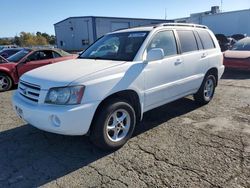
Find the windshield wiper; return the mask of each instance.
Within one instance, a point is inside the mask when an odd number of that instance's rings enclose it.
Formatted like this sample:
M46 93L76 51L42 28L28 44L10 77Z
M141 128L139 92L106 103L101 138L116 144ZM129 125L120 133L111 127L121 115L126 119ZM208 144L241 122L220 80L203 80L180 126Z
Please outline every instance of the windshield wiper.
M101 60L108 60L108 59L100 57L78 57L81 59L88 59Z

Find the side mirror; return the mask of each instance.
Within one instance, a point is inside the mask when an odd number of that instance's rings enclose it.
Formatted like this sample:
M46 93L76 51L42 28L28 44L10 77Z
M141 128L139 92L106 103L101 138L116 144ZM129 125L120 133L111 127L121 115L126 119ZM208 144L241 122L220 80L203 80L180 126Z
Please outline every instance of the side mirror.
M164 53L163 49L159 48L154 48L156 49L151 49L147 54L147 59L146 59L148 62L153 61L160 60L164 58Z

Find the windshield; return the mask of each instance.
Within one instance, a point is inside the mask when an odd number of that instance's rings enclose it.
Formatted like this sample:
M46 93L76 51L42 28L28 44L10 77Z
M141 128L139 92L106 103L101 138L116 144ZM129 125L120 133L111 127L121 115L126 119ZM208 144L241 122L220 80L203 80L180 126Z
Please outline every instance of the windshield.
M142 32L134 32L114 33L115 34L106 35L97 41L92 45L84 52L79 56L79 58L90 59L102 59L107 60L128 61L133 61L134 58L141 46L148 34L149 33L144 31Z
M32 50L25 49L23 50L22 50L15 54L7 58L8 61L11 62L18 62L30 52Z
M245 38L241 40L240 40L233 45L232 50L245 51L250 51L250 38Z

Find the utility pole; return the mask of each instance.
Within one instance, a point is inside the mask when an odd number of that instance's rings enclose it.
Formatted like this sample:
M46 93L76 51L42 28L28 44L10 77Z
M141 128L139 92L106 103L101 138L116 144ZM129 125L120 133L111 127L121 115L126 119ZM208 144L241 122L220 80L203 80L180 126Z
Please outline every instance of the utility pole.
M221 0L221 12L223 12L223 0Z
M165 21L167 18L167 9L165 7Z

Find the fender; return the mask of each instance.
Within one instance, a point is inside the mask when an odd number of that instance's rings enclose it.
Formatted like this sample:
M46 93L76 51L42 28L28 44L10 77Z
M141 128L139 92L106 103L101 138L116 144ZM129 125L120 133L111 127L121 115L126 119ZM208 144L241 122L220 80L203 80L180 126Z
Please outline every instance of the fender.
M14 83L15 84L17 84L19 79L18 78L16 74L16 72L15 68L11 68L11 69L4 67L0 67L0 72L4 73L10 76Z

